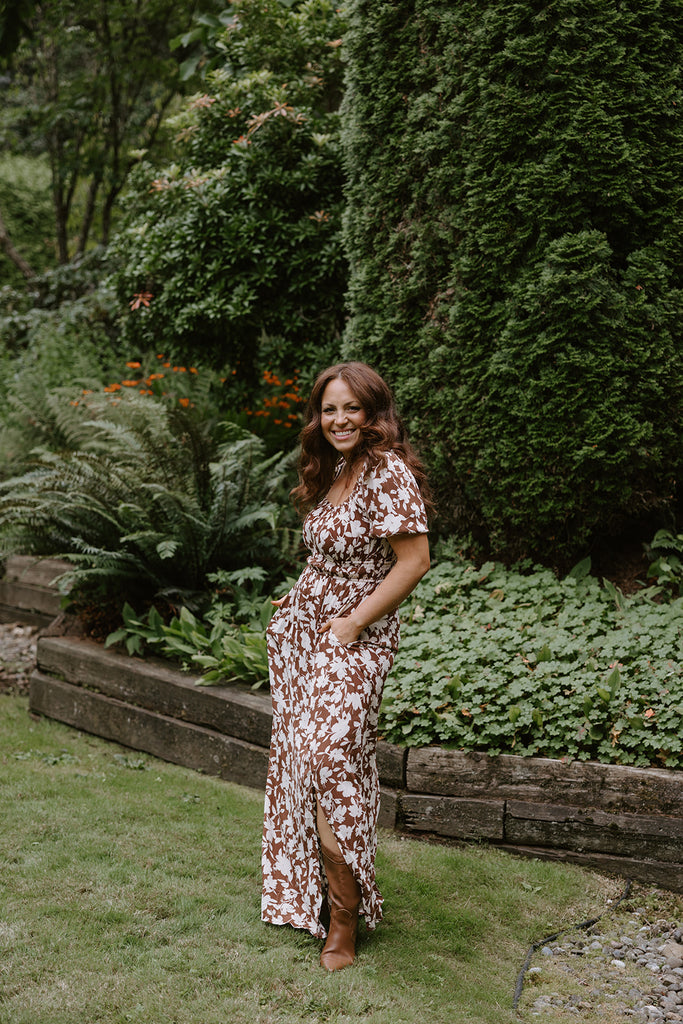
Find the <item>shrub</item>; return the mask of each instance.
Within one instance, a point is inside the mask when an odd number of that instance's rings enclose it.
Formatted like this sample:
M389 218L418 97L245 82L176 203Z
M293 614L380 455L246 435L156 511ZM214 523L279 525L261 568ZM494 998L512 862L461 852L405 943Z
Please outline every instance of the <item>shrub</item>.
M590 542L671 505L681 464L681 347L683 223L678 215L683 193L679 167L683 138L678 76L683 47L672 0L643 6L602 0L581 10L570 0L549 5L408 0L398 3L352 0L345 48L348 59L345 137L349 206L344 227L352 274L346 352L369 360L393 382L413 436L428 457L445 526L468 532L508 559L529 553L556 564L576 557Z
M121 302L129 303L137 293L150 297L145 307L132 308L122 325L130 350L166 350L169 344L219 365L229 362L239 378L255 388L263 365L293 371L332 358L341 333L346 275L339 230L342 202L342 179L337 108L340 93L341 65L337 44L343 22L330 0L311 0L296 6L252 0L237 0L231 6L233 17L222 39L224 64L207 75L207 93L193 97L172 122L177 136L175 163L163 168L141 165L130 193L127 223L112 246L121 268L115 280Z

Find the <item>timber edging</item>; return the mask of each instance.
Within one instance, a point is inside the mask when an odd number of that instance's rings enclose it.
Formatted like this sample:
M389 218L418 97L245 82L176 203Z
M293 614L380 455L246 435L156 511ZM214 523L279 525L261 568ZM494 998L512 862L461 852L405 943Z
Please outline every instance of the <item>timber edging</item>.
M485 842L522 855L569 861L683 892L683 772L503 755L495 757L434 747L406 748L379 741L378 764L382 796L380 825L419 836ZM46 636L38 641L37 668L30 683L30 710L160 758L241 784L263 789L265 783L271 723L270 696L233 686L197 686L196 677L180 672L157 660L134 658L87 640Z
M40 627L48 626L60 612L61 598L53 583L54 579L73 567L69 563L57 559L29 556L13 555L7 557L0 565L0 622L19 622Z

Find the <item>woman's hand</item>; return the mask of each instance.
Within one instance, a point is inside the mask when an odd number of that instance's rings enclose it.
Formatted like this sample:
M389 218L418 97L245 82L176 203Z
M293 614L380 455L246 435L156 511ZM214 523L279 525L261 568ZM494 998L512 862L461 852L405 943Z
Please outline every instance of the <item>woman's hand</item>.
M328 621L320 627L319 632L321 634L329 630L333 633L337 640L343 644L348 645L356 641L361 633L362 629L356 625L350 617L339 617Z
M286 595L278 599L271 599L271 604L277 607L279 607L285 600L288 595Z

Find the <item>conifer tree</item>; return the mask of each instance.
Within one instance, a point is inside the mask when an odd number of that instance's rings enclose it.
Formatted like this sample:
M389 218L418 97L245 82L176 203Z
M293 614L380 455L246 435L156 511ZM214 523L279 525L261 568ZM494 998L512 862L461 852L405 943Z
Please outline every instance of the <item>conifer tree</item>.
M444 523L474 533L499 553L563 560L582 552L589 541L669 506L681 463L683 210L681 90L682 29L678 5L672 0L552 0L545 2L402 0L398 2L352 0L347 52L346 147L349 204L345 229L352 274L346 352L368 360L393 381L412 433L429 460Z

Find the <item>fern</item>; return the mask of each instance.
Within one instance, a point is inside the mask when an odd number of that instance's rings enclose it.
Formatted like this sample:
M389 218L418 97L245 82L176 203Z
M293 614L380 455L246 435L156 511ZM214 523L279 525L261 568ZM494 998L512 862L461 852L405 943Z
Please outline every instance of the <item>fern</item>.
M212 432L193 410L176 410L135 393L121 394L115 399L93 395L86 405L66 411L68 392L58 391L50 396L56 424L72 448L59 453L36 448L31 471L0 484L0 549L64 557L74 565L61 583L83 593L95 587L100 594L138 601L162 594L176 604L195 604L208 589L207 575L218 570L238 570L257 562L271 574L283 568L278 533L281 528L289 551L292 530L280 501L284 478L291 469L291 456L265 456L261 439L229 423Z

